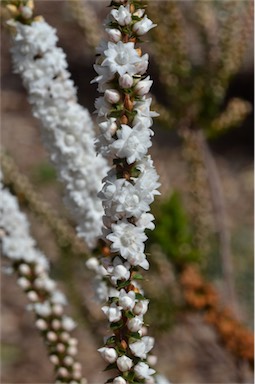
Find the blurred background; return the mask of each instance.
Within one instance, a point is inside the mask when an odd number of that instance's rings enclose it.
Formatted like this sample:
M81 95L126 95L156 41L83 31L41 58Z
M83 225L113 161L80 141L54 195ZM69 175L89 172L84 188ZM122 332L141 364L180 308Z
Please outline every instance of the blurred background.
M253 383L253 347L252 343L253 311L253 37L253 1L230 0L148 1L148 14L158 27L149 33L141 49L150 54L149 73L155 82L152 88L153 109L161 113L155 121L152 154L161 182L161 194L152 208L156 221L156 230L149 234L148 249L151 266L145 285L146 294L151 300L148 320L150 331L156 338L155 354L159 357L157 369L173 383ZM86 246L75 238L74 226L62 202L63 186L57 181L56 174L41 143L39 122L33 118L20 77L13 75L9 51L11 39L3 26L1 51L2 59L1 77L2 91L2 147L5 151L2 164L7 184L18 197L31 222L31 230L40 247L51 260L53 275L59 282L70 302L69 312L79 324L76 332L80 345L80 357L89 384L100 384L106 377L103 372L104 366L96 350L101 346L106 324L93 293L93 275L85 269ZM43 17L58 30L59 44L66 52L70 71L78 89L79 102L93 113L94 101L98 96L95 85L89 83L95 76L93 65L95 58L94 49L102 34L102 22L108 11L108 1L66 0L36 0L34 13ZM2 274L2 383L52 383L52 367L47 358L42 341L34 326L33 315L25 310L26 300L15 281L15 277Z

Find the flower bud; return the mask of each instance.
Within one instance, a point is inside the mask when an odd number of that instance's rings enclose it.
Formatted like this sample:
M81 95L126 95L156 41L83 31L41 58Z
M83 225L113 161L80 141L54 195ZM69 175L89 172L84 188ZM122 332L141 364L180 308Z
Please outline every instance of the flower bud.
M144 80L142 80L138 82L134 89L135 93L140 96L144 96L145 95L149 92L153 82L152 80L149 80L149 76Z
M149 355L147 358L148 364L151 366L153 366L157 364L157 356L153 355Z
M19 268L19 272L24 275L27 276L31 273L31 268L26 264L20 264Z
M120 279L128 280L130 276L130 273L127 268L123 265L117 265L114 269L113 274L115 278L119 280Z
M104 96L106 101L112 104L115 104L119 102L120 98L120 94L117 90L113 89L107 89L105 92Z
M42 319L38 319L36 322L36 326L39 330L43 331L47 329L48 327L47 323L46 321Z
M67 353L72 356L75 356L77 353L78 352L76 347L75 346L71 346L67 348Z
M142 300L137 303L136 304L133 309L134 314L139 315L143 315L147 312L148 308L149 300Z
M133 77L128 74L124 74L124 75L119 77L119 83L120 87L124 89L131 88L133 84Z
M61 353L65 352L66 348L64 344L62 343L58 343L56 347L57 351L60 353Z
M73 330L76 326L76 324L73 320L73 319L67 316L64 316L62 320L62 325L63 329L69 332Z
M73 357L69 356L65 356L64 360L63 360L65 365L68 366L74 365L73 364L74 360Z
M97 258L95 257L90 257L86 262L86 264L85 262L87 268L93 271L97 271L97 270L99 263Z
M33 13L31 8L27 6L21 6L20 9L21 14L24 19L28 19L32 17Z
M38 294L34 291L29 291L27 294L28 299L33 302L39 301L38 300Z
M57 365L59 364L59 359L57 355L50 355L50 357L49 358L52 364Z
M133 31L138 35L143 35L149 31L151 29L157 25L155 23L154 25L150 19L149 20L146 14L145 16L142 20L135 23L133 27Z
M57 339L57 334L54 332L51 331L47 333L47 339L51 342L55 342Z
M24 290L28 289L30 286L30 281L24 277L22 277L17 280L17 284Z
M117 359L117 364L118 368L121 372L125 372L129 370L130 370L133 365L133 361L128 357L124 355Z
M110 41L116 43L121 40L122 35L121 33L118 29L106 28L105 30L107 34Z
M117 360L118 356L118 355L115 349L114 348L110 348L104 347L97 350L100 352L101 356L105 361L109 363L113 363Z
M119 376L117 377L113 380L113 384L126 384L127 383L125 379L123 377Z
M62 305L58 304L55 304L52 309L52 311L54 314L60 316L58 315L62 315L63 311L63 309Z
M149 367L146 363L142 362L139 362L134 368L134 372L135 370L136 376L140 379L144 379L144 378L148 379L150 376L151 375L155 373L155 370L150 368Z
M118 9L115 9L111 11L111 14L115 19L118 23L119 25L124 26L130 24L132 20L131 14L129 11L129 7L120 6Z
M60 338L63 342L67 342L68 341L69 342L70 337L69 333L65 332L63 332L60 334Z
M143 324L143 322L141 318L137 316L131 319L128 319L127 324L128 329L132 332L136 332L140 330Z
M58 373L61 377L66 378L69 376L68 370L64 367L60 367L58 371Z

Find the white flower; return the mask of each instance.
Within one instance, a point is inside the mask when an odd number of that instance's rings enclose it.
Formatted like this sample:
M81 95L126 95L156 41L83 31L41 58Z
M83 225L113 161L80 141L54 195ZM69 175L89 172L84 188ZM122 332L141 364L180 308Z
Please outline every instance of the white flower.
M134 307L137 300L136 300L135 296L135 292L133 291L129 291L128 293L123 289L121 289L119 296L119 305L125 310L132 310Z
M138 252L143 252L144 248L144 242L147 238L142 229L137 227L129 223L121 222L118 224L112 224L112 233L107 236L108 240L112 241L111 248L113 252L120 252L121 256L126 259L130 256Z
M106 117L112 107L110 103L103 97L100 97L96 99L95 102L96 114L97 112L98 116L104 116Z
M104 347L99 349L98 350L102 357L106 362L110 363L114 363L117 359L118 355L115 349L114 348L110 348Z
M93 83L98 82L98 91L100 92L104 92L107 88L108 84L106 84L114 78L114 74L111 71L109 67L103 67L100 65L95 64L94 67L95 71L97 72L98 76L97 76L90 82Z
M123 378L123 377L119 376L117 377L113 380L113 384L127 384L126 380Z
M117 129L116 119L115 118L111 118L99 124L99 127L102 134L105 138L107 140L111 140L113 135L114 135Z
M105 58L101 65L104 67L109 67L112 74L118 72L121 77L126 73L132 76L137 72L136 66L144 61L144 58L139 56L137 52L134 47L134 43L130 42L126 43L120 41L116 44L109 42L108 45L108 49L104 51Z
M110 28L106 28L105 30L107 34L110 41L116 43L121 40L122 35L120 31L118 29Z
M135 266L139 266L146 270L150 269L149 268L149 263L146 258L145 254L142 252L139 252L131 254L127 257L128 262L132 265Z
M22 6L18 9L20 9L22 16L26 19L28 19L32 17L33 13L32 9L30 7L26 6Z
M147 152L148 148L152 145L150 138L150 131L142 126L142 124L137 124L132 128L127 125L123 124L120 130L117 131L117 135L118 139L111 144L111 149L115 152L118 157L122 158L126 158L129 165L137 160L141 160Z
M138 301L133 309L133 313L136 315L143 315L147 312L148 308L149 300L141 300L139 301Z
M157 25L155 23L154 25L150 19L149 20L146 14L142 20L135 23L133 27L133 31L138 35L143 35L149 31L151 29Z
M147 229L153 230L155 227L154 223L151 222L155 220L155 219L153 215L149 213L143 213L136 222L136 224L137 226L142 228Z
M149 367L146 363L142 362L139 362L134 368L134 372L135 370L136 376L140 379L146 379L150 377L150 376L156 372L154 369L149 368Z
M102 310L104 313L108 318L110 322L117 322L121 319L122 315L121 308L114 303L113 303L109 306L104 306L103 305Z
M132 359L124 355L117 359L117 364L118 368L121 372L125 372L129 370L130 370L133 365Z
M133 84L133 77L128 74L124 74L124 75L119 77L119 84L121 88L126 89L131 88Z
M104 96L106 101L112 104L115 104L119 102L120 98L120 94L117 90L113 89L107 89L105 92Z
M110 14L112 15L114 19L118 22L119 25L124 26L130 24L132 20L131 14L129 10L129 5L125 7L121 5L118 9L116 9L112 10Z
M134 109L135 109L137 113L134 118L133 124L137 124L139 122L148 128L152 126L153 122L152 117L156 117L160 115L159 114L150 110L150 106L152 101L151 97L147 99L143 99L139 101L136 101L135 104Z
M151 81L149 75L146 79L142 80L139 81L134 88L135 93L140 96L144 96L145 95L149 92L151 87L153 83L152 79Z
M145 359L147 355L148 352L153 348L154 344L154 338L147 336L143 336L142 339L135 342L129 345L130 348L133 354L137 357L139 357Z
M137 316L131 319L128 319L127 324L128 329L132 332L136 332L140 330L142 328L143 322L142 316Z

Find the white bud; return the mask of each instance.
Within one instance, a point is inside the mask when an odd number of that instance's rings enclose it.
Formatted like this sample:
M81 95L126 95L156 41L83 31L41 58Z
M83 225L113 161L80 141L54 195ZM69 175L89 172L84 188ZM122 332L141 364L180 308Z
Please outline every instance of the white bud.
M49 292L51 292L55 289L56 285L56 283L52 280L48 278L49 279L45 279L44 282L44 289Z
M88 269L95 271L97 271L97 270L99 263L98 259L95 257L91 257L85 262L87 263L85 263Z
M126 384L127 383L125 379L123 377L119 376L117 377L113 380L113 384Z
M140 333L142 337L143 336L144 336L148 334L148 328L144 326L143 326Z
M78 342L76 338L70 338L68 342L69 345L72 346L77 346Z
M71 346L67 348L67 353L72 356L75 356L77 353L77 348L75 346Z
M69 356L66 356L63 361L64 361L64 364L68 366L74 365L73 364L74 360L73 357Z
M64 342L68 341L69 342L70 337L69 333L65 332L62 332L60 335L60 339Z
M60 367L58 371L58 373L61 377L66 378L69 376L68 370L64 367Z
M153 355L149 355L147 358L148 364L151 366L153 366L157 364L157 356Z
M124 355L117 359L117 364L118 368L121 372L125 372L129 370L130 370L133 365L133 360L128 357Z
M136 332L140 330L143 324L143 320L139 317L137 316L131 319L128 319L127 324L128 329L132 332Z
M44 269L43 265L39 264L35 266L35 271L36 275L39 275L45 272L45 267Z
M21 264L19 267L19 272L24 275L26 276L30 275L31 271L31 268L26 264Z
M106 101L112 104L115 104L119 102L120 98L120 94L117 90L113 89L107 89L105 92L104 96Z
M30 281L24 277L22 277L17 280L17 284L24 290L28 289L30 286Z
M149 20L146 14L145 16L142 20L135 23L133 27L133 31L138 35L142 35L146 33L151 29L157 25L155 23L154 25L150 19Z
M117 21L119 25L124 26L130 24L132 20L131 14L129 11L129 6L127 7L125 7L121 5L118 9L115 9L111 11L111 14L115 19Z
M142 300L137 303L136 304L133 309L134 314L139 315L143 315L147 312L148 308L149 300Z
M142 96L146 95L149 92L153 82L151 79L150 81L148 76L147 78L138 82L135 87L134 90L137 95Z
M47 329L48 327L48 325L46 321L42 319L38 319L35 324L36 324L36 326L38 329L42 331Z
M114 268L113 273L114 277L117 279L121 279L128 280L130 276L130 273L127 268L123 265L118 265Z
M117 322L121 319L122 315L121 309L114 303L109 306L110 307L106 306L102 307L102 310L108 318L110 322Z
M131 310L134 308L135 304L135 294L133 291L129 291L127 294L123 288L120 292L119 301L119 305L125 310Z
M50 355L50 357L49 358L52 363L52 364L57 365L59 364L59 359L57 355Z
M32 17L33 13L31 8L27 6L21 6L20 8L21 14L23 18L28 19Z
M73 369L77 371L81 371L82 367L81 363L77 362L76 361L73 365Z
M74 379L79 380L80 379L82 375L81 372L75 371L74 370L73 375Z
M122 35L120 31L118 29L106 28L105 30L107 34L110 41L116 43L120 41L122 37Z
M65 352L66 348L64 344L62 343L58 343L56 347L57 351L60 353L61 353Z
M58 319L54 319L51 324L53 329L55 330L59 330L61 327L61 323Z
M63 311L63 309L62 305L58 304L56 304L52 307L52 311L54 314L60 316L58 315L62 315Z
M134 16L138 16L140 18L144 15L145 11L144 9L138 9L137 11L133 13Z
M131 88L133 84L133 77L128 74L124 74L123 76L119 77L119 84L121 88L126 89Z
M110 348L104 347L97 350L100 352L101 356L106 362L110 363L114 363L117 359L118 355L115 349L114 348Z
M146 363L142 362L139 362L134 368L134 372L135 370L136 375L139 379L143 379L144 378L148 379L150 375L154 374L155 372L155 370L150 368L149 367Z
M54 332L51 331L47 333L47 339L52 342L58 341L57 340L57 334Z
M29 291L27 294L28 299L33 302L39 301L38 300L38 294L34 291Z
M62 320L62 326L64 329L65 330L70 332L71 331L76 327L76 323L73 320L73 319L67 316L64 316Z

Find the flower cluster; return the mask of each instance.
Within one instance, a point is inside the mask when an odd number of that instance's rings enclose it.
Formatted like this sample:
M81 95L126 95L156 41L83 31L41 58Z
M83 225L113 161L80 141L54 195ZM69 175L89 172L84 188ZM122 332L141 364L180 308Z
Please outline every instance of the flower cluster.
M2 189L2 184L0 187L1 191L0 210L1 215L0 220L1 238L3 254L11 261L12 265L11 270L16 272L18 277L17 282L26 294L30 304L28 308L34 312L36 317L36 326L41 333L45 341L48 351L50 360L54 365L56 373L56 383L61 383L66 382L76 384L81 383L85 384L86 380L82 378L81 368L81 364L77 362L75 357L77 353L77 339L71 336L70 332L77 326L71 317L64 315L64 306L66 302L65 296L57 289L56 284L49 276L49 268L47 259L39 250L35 248L35 241L29 234L29 224L25 215L19 209L17 199L6 189Z
M104 184L99 194L105 210L103 236L105 242L104 255L100 263L95 259L89 259L87 266L96 271L101 282L99 289L99 297L107 303L101 308L108 319L113 333L99 350L104 360L109 363L109 368L115 369L119 372L110 382L115 384L138 383L155 384L155 370L150 367L155 361L155 356L149 354L154 344L154 339L146 334L147 330L144 326L144 316L147 311L149 302L145 297L139 283L143 278L139 271L139 267L148 270L149 264L145 253L146 229L154 229L153 216L149 211L159 186L158 177L150 157L147 152L151 145L152 119L157 113L150 111L151 99L146 96L152 84L152 80L145 75L148 65L148 54L142 55L141 49L136 46L141 36L155 26L147 17L141 3L126 1L112 1L113 7L105 23L108 40L102 41L97 50L98 56L95 69L98 75L93 81L98 83L98 91L105 94L96 100L95 105L98 116L100 134L96 142L99 153L112 161L113 166L103 180Z
M77 103L76 90L67 70L66 57L62 49L56 46L57 40L56 31L43 20L39 18L26 25L17 21L13 22L16 32L13 39L12 55L15 73L19 73L29 94L29 101L33 108L33 115L41 121L43 127L42 134L45 144L51 155L51 159L56 166L59 177L66 185L66 200L75 219L78 224L78 235L84 239L90 247L94 247L101 232L101 226L103 210L101 201L97 198L97 194L101 187L101 179L106 175L108 168L105 161L101 156L97 156L94 147L94 137L93 124L88 111Z

